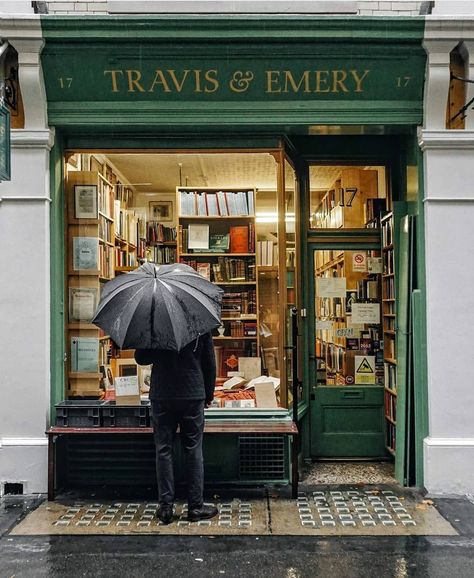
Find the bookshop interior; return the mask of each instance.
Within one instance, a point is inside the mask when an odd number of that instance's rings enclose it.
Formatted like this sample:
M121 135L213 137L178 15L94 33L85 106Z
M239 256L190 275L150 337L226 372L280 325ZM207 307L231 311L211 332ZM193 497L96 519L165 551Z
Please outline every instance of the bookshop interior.
M121 350L91 322L104 284L115 276L124 275L148 261L157 265L183 262L223 289L222 325L213 332L217 369L215 400L208 412L275 410L292 407L293 377L291 310L296 307L299 315L307 309L308 332L300 331L297 366L300 379L310 384L302 388L300 400L316 407L311 414L318 423L311 434L313 455L351 455L347 445L339 450L329 432L332 419L347 424L334 429L345 434L343 445L372 429L366 423L372 419L379 424L372 428L379 438L377 449L361 450L378 457L395 453L397 393L396 310L396 277L393 234L394 218L386 166L310 164L309 169L309 192L301 207L295 170L283 154L256 151L102 152L70 151L65 161L66 225L67 243L66 292L68 303L66 334L69 361L65 398L115 400L134 383L143 402L148 396L151 367L136 366L132 350ZM348 233L344 242L310 244L303 253L299 243L320 230ZM373 414L366 402L359 415L347 412L361 404L356 394L343 396L356 388L375 391ZM381 234L373 244L351 243L350 230L375 229ZM338 409L331 394L341 390L341 412L330 417L329 406Z

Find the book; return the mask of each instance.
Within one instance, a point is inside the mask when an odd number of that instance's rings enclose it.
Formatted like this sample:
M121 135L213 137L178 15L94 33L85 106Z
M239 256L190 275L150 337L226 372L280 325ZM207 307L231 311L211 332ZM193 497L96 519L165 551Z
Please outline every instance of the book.
M229 215L228 208L226 200L226 196L224 192L220 191L216 193L219 211L220 216L227 216Z
M261 361L260 357L240 357L238 360L238 365L239 371L243 372L244 378L248 381L257 377L261 375Z
M265 381L263 382L255 383L256 406L259 408L277 408L278 406L277 400L275 392L275 387L273 381Z
M84 270L99 270L99 241L97 237L73 237L73 268L75 271Z
M94 316L98 303L99 289L94 287L69 287L69 322L90 322Z
M209 263L197 263L197 267L196 269L198 273L209 281L210 281L211 271L211 264Z
M190 249L209 250L209 224L190 224L188 228L188 248Z
M98 373L99 366L98 362L99 358L99 340L96 338L73 336L75 337L71 337L71 372Z
M230 237L228 233L223 234L221 233L212 233L210 236L208 252L213 252L220 253L220 252L224 253L228 251L230 246Z
M248 226L232 226L229 231L230 239L230 253L249 253L249 230Z
M221 365L219 374L223 377L227 377L227 372L234 371L238 370L238 358L245 356L245 352L243 348L223 348L222 352L221 361Z

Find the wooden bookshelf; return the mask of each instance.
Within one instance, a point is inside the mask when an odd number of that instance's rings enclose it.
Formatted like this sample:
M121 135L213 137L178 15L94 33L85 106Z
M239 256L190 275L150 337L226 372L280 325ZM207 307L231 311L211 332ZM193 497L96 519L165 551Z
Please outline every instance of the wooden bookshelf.
M224 329L224 335L216 333L214 337L216 352L218 379L227 378L224 359L229 353L234 352L236 357L259 357L259 337L258 332L259 322L258 309L255 201L256 190L251 188L214 188L176 187L176 205L178 209L178 241L177 246L178 260L193 267L199 272L224 290L222 322ZM207 246L213 250L206 250L205 246L198 249L190 249L191 228L195 225L203 225L207 238ZM235 244L239 245L245 250L236 250ZM239 334L248 331L256 335ZM201 214L188 214L193 212Z
M382 255L382 265L383 269L382 280L382 318L384 338L384 398L386 429L386 449L392 455L396 454L396 437L397 379L396 341L397 337L396 324L396 277L394 251L394 216L392 211L381 217Z
M68 171L66 183L67 209L66 207L68 247L66 288L67 306L66 340L68 356L67 376L68 380L68 396L100 396L99 386L100 380L99 366L108 342L97 327L90 322L99 300L101 284L115 277L114 253L115 249L115 225L113 216L115 195L115 186L98 170L87 171ZM73 353L73 342L75 351L87 345L92 347L89 371L78 371L74 364L81 353ZM96 214L94 219L84 211L87 207ZM83 205L79 200L81 194L87 195ZM97 351L97 362L91 359ZM85 256L83 260L81 253Z

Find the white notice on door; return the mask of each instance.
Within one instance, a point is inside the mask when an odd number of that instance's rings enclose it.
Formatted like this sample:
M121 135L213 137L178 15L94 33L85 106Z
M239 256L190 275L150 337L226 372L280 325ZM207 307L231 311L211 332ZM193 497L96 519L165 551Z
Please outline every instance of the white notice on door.
M357 324L380 324L380 303L352 303L352 317L351 322Z
M382 259L379 257L369 257L367 260L367 270L369 273L376 274L381 274L382 272Z
M336 297L345 298L346 296L346 277L329 277L331 278L323 277L318 277L316 280L316 293L318 297Z

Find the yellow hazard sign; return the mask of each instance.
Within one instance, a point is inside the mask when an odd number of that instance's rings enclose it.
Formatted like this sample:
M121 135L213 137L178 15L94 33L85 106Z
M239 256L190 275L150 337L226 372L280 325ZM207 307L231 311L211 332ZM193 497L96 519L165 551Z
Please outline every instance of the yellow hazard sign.
M375 384L375 356L370 356L366 355L364 356L355 356L355 367L357 368L355 372L355 384Z

